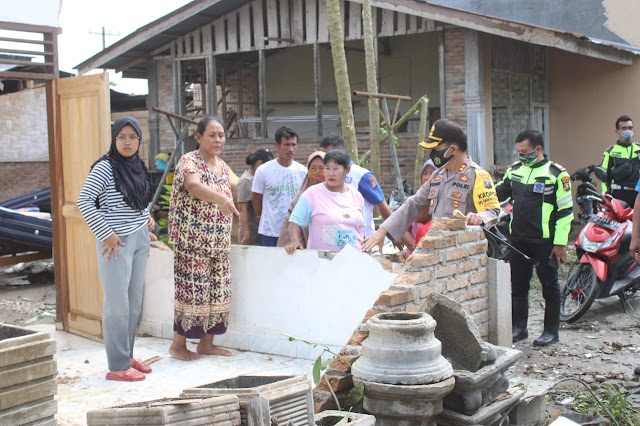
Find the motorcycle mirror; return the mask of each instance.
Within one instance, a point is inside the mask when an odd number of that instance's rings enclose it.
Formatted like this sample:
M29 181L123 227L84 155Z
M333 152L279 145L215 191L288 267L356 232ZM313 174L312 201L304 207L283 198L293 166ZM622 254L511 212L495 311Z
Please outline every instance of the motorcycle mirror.
M594 168L594 172L596 176L599 180L604 182L605 181L607 180L607 174L605 169L599 166Z

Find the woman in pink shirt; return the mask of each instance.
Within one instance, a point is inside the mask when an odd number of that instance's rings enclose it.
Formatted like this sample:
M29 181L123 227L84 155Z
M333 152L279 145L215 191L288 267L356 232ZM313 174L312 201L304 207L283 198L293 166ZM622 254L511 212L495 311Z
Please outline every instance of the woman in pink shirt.
M364 223L364 199L360 193L349 188L345 181L350 169L350 159L347 153L340 151L331 151L324 156L324 168L325 182L311 187L303 193L290 216L288 229L291 242L284 247L288 254L293 254L297 249L302 247L301 237L303 228L309 228L309 237L307 245L308 249L339 251L347 245L351 245L360 251L363 238L362 234Z

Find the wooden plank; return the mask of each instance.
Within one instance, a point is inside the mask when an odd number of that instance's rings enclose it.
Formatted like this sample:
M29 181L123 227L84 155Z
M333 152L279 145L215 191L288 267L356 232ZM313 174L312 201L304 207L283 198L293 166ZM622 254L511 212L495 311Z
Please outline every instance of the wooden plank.
M407 33L407 15L401 12L397 13L397 29L395 33L395 34L399 35L403 35Z
M3 369L0 373L0 388L6 388L18 384L29 382L51 376L53 379L57 374L57 364L51 355L48 359L40 359L28 364L11 365Z
M250 4L247 4L239 10L239 25L238 29L240 34L240 51L246 52L251 50L251 32L250 9Z
M350 12L349 20L349 24L348 39L352 40L359 39L363 39L362 30L362 4L354 2L349 2Z
M379 36L390 36L394 34L394 11L392 10L382 9L381 14L382 12L382 22L380 31Z
M428 19L423 19L422 31L425 32L432 32L436 30L435 25L435 21Z
M206 59L207 75L206 82L207 80L207 113L211 115L217 115L217 80L216 57L213 55L208 55Z
M212 31L211 24L207 24L201 28L202 34L202 41L203 39L202 48L202 53L206 55L210 55L213 51L212 46L213 48L212 41Z
M289 5L289 0L280 0L280 21L279 19L280 27L280 38L285 39L291 39L291 21ZM282 46L290 46L290 42L283 41L279 44Z
M329 41L328 20L326 4L326 0L319 0L318 7L319 5L318 12L318 36L317 41L320 43L325 43Z
M232 53L238 51L238 40L237 15L237 11L233 11L226 16L227 20L227 38L228 48L227 52Z
M279 42L275 39L279 39L278 26L278 18L276 0L267 1L267 8L266 12L267 18L267 36L270 40L266 41L265 45L271 48L279 46Z
M214 52L217 54L226 53L227 49L226 48L225 19L224 16L214 21L214 27L215 41Z
M293 0L292 8L291 13L291 38L296 42L294 43L301 46L304 42L304 32L303 7L302 0Z
M413 34L417 32L417 17L414 15L409 15L409 25L407 30L407 34Z
M37 260L48 259L52 258L52 251L46 252L33 252L16 254L4 256L0 256L0 266L14 265L18 263L25 262L29 262Z
M317 0L306 0L306 43L310 44L317 42Z
M266 63L265 54L264 50L259 50L259 77L258 75L259 82L259 111L261 122L261 129L260 136L263 138L267 138L268 134L267 116L266 81Z
M263 9L261 0L253 1L253 26L254 42L254 46L256 50L261 50L265 47L264 34L264 20Z
M322 111L321 88L321 69L320 46L316 42L313 46L313 58L314 80L314 95L315 103L316 125L316 135L319 139L323 134L322 121Z

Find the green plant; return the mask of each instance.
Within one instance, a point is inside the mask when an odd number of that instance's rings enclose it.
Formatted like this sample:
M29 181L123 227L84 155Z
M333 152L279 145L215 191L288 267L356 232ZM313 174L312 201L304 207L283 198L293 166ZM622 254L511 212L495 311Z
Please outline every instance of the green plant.
M572 410L582 414L589 415L597 411L598 406L602 407L604 412L600 412L601 415L612 421L617 425L635 426L640 424L640 414L636 408L632 405L628 398L628 392L622 387L617 387L609 383L605 383L593 393L590 389L574 388L568 389L566 388L555 390L547 394L547 398L554 402L565 401L569 400L569 402L563 404Z
M326 370L336 358L351 367L352 365L349 361L332 351L328 346L286 334L284 334L291 342L296 341L309 345L315 348L318 347L323 350L314 363L312 371L312 376L315 386L321 381L322 371ZM364 387L363 383L357 383L349 393L345 401L345 407L350 409L362 400L364 393ZM326 376L324 376L325 381L332 395L339 411L342 409L338 399L332 388ZM327 353L332 354L332 357L323 360L323 356Z
M160 195L160 199L157 204L160 208L160 212L164 213L168 212L170 203L170 194L172 189L172 185L166 183L163 187L165 192ZM168 235L168 219L165 217L161 217L157 222L159 230L159 240L163 242L165 245L169 246Z

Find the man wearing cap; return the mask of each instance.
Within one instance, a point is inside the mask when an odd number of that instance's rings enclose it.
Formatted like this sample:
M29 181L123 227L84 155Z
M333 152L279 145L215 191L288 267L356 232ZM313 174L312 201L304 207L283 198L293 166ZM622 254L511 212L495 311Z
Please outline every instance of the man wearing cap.
M458 210L466 214L466 224L491 226L497 222L498 214L500 208L491 176L470 159L467 153L467 137L459 125L447 119L440 119L435 122L426 141L419 144L422 148L431 149L430 158L438 169L432 175L430 181L425 184L382 224L375 233L364 241L363 251L369 251L377 245L381 248L386 235L395 240L401 237L409 225L423 209L428 208L432 217L443 217L454 218L453 211Z

